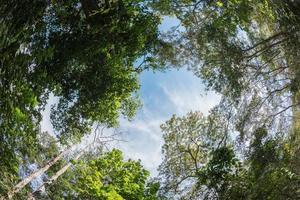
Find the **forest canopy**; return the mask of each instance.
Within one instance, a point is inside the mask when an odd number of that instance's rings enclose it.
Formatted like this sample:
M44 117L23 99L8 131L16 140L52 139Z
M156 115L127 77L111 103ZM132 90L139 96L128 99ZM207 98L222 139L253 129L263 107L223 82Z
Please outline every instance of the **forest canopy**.
M127 199L155 200L172 199L300 199L300 1L296 0L95 0L48 0L1 1L0 38L0 199L105 199L110 200ZM150 178L150 174L142 165L140 161L124 158L122 152L116 149L106 149L106 144L117 139L112 136L104 136L103 132L119 127L121 118L132 121L143 103L140 97L140 75L150 70L168 73L171 69L188 69L204 83L206 89L217 93L222 99L207 115L195 110L183 116L174 115L161 126L163 144L162 149L163 159L158 169L158 176ZM53 98L55 102L51 107L50 116L51 132L41 131L41 123L45 117L43 113ZM165 32L158 29L165 16L179 21L178 25ZM81 145L87 136L91 138L89 144Z

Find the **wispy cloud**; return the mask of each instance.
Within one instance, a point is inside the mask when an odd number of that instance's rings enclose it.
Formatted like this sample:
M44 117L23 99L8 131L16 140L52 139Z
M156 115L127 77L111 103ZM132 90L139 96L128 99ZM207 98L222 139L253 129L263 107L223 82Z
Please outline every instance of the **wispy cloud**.
M143 165L151 172L152 176L157 175L157 168L162 160L161 148L163 144L162 133L160 129L160 125L170 118L174 114L181 116L190 111L199 110L205 114L220 101L220 97L212 92L205 92L200 80L191 73L184 70L176 71L175 70L166 74L160 73L155 74L147 73L142 81L142 90L141 94L144 105L142 109L138 114L135 120L131 122L125 120L121 120L121 125L120 130L124 133L123 138L128 142L120 143L116 146L125 152L124 153L127 158L140 159Z
M110 147L120 148L124 153L126 158L140 159L145 168L149 170L153 176L157 176L157 168L161 162L162 159L161 148L163 144L162 133L160 129L160 125L170 118L174 114L181 116L186 114L188 112L197 110L207 114L210 109L219 102L220 98L219 96L211 92L205 92L204 87L200 80L191 73L182 69L180 70L173 70L166 73L157 73L147 72L142 75L141 82L141 96L144 106L138 113L136 119L130 122L124 119L120 119L120 126L119 131L123 133L121 136L126 142L120 142L109 144ZM51 96L48 104L43 114L43 120L41 125L42 131L48 131L53 135L53 128L50 122L50 105L57 103L57 98ZM94 138L93 133L83 139L82 145ZM105 130L109 135L111 130Z
M161 85L161 87L166 95L169 102L172 103L174 109L174 113L179 115L183 115L192 110L196 110L200 111L205 114L208 114L209 110L215 106L220 100L220 97L216 94L212 92L207 92L205 95L203 88L199 87L199 85L192 84L190 85L186 85L189 83L185 83L179 82L174 85L170 86L171 85Z
M161 152L161 147L163 143L162 138L162 134L160 130L160 126L167 118L159 118L159 116L153 117L154 113L148 111L147 108L144 108L142 113L134 121L130 122L125 120L121 120L120 125L121 123L120 130L123 134L122 135L125 142L121 142L116 145L116 147L121 149L124 153L127 158L135 159L136 160L140 159L145 168L149 170L153 176L157 175L156 170L162 159Z

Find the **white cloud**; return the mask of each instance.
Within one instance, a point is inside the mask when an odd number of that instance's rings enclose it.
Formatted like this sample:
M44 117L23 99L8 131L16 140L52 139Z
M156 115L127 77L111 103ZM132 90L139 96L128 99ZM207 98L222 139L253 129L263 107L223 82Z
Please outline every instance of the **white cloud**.
M183 115L190 111L195 111L196 110L200 111L205 114L208 114L209 110L215 106L220 100L220 96L212 92L207 92L206 96L200 93L204 93L203 89L196 85L191 85L189 86L185 84L180 83L178 84L177 82L176 86L172 85L160 85L168 99L168 101L172 103L174 108L174 113L178 114L179 115Z
M181 116L190 111L199 110L205 114L219 102L220 97L214 93L210 92L205 93L202 85L197 77L182 73L182 71L173 72L171 78L166 72L166 76L162 76L157 80L151 80L151 82L147 84L152 86L146 86L147 93L141 95L144 99L144 105L142 109L135 120L131 122L121 120L121 125L120 129L125 133L124 138L127 142L118 144L117 147L121 149L127 158L137 159L141 159L143 165L150 171L152 176L157 175L157 169L162 160L161 148L163 144L162 133L160 129L160 125L170 118L172 114L175 114Z
M212 92L205 93L203 86L198 78L191 73L184 70L174 71L176 70L166 73L146 74L142 83L142 90L141 94L144 105L137 115L136 119L131 122L124 119L120 119L120 132L122 132L122 138L128 142L124 142L110 143L110 147L120 148L124 152L125 158L140 159L145 168L149 170L152 176L157 176L157 168L161 162L162 158L161 149L163 142L160 126L174 114L181 116L186 114L188 112L198 110L207 115L210 109L219 102L220 97ZM43 114L43 120L41 124L42 131L48 131L53 134L53 128L50 122L50 105L57 103L57 99L52 94ZM93 135L84 137L82 144L86 143L87 140L93 139ZM110 134L112 130L106 130L107 134Z
M120 131L124 133L123 138L127 142L120 142L115 146L120 149L124 152L126 158L129 158L137 160L140 159L144 167L151 172L152 177L158 174L156 170L158 166L161 162L162 157L161 152L161 147L163 143L162 138L162 134L160 130L160 125L167 119L163 118L151 117L152 113L148 113L146 107L143 111L144 115L140 116L135 120L131 122L126 121L121 119L121 123Z

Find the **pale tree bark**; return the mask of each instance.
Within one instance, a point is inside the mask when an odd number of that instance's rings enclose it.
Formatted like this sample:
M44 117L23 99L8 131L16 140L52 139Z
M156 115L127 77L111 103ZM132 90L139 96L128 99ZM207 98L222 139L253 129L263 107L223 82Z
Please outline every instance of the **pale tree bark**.
M115 138L118 134L116 134L116 133L109 136L103 136L103 132L105 127L102 127L102 128L98 134L99 124L95 129L94 133L94 137L92 142L90 143L85 145L85 147L80 150L80 152L71 160L75 161L79 160L83 154L89 150L95 143L105 146L105 143L113 141L122 141ZM30 193L29 194L27 198L29 199L27 200L33 200L36 198L34 197L40 190L41 192L42 188L47 186L48 185L49 185L55 181L69 169L72 165L71 161L70 161L60 169L49 179L40 186L34 191ZM100 138L106 138L106 140L101 141Z
M58 161L62 159L62 157L71 149L66 149L68 150L63 151L57 156L49 161L45 166L37 170L25 178L14 186L5 196L1 196L0 199L1 200L12 199L14 195L24 188L26 185L30 183L30 182L44 173L52 166Z
M42 188L47 186L48 185L49 185L55 181L69 169L72 165L72 164L73 163L69 162L65 165L59 170L49 179L40 186L34 191L28 194L28 200L33 200L35 199L34 195L40 191L42 190ZM79 160L82 155L83 155L85 151L90 145L88 145L74 158L73 157L73 161L75 161Z
M20 191L33 180L46 172L51 167L56 163L63 158L63 156L73 149L74 145L73 147L67 149L61 152L57 156L53 158L49 161L47 163L45 166L35 171L15 185L12 189L8 191L6 195L2 196L0 196L0 200L4 200L11 199L15 196L14 195ZM89 144L87 144L73 160L77 160L83 155L85 151L93 145L98 140L101 142L98 143L103 145L106 143L104 142L109 142L110 140L105 141L100 141L101 140L96 136L101 137L103 136L103 131L105 127L101 128L100 135L97 133L99 128L99 124L95 129L94 134L95 132L95 135L93 140L94 141ZM70 168L72 164L70 162L63 167L59 170L59 171L40 187L35 191L30 194L33 194L39 190L45 185L49 184L54 181L62 175L66 170ZM105 137L108 139L115 140L114 138L115 134L110 137Z

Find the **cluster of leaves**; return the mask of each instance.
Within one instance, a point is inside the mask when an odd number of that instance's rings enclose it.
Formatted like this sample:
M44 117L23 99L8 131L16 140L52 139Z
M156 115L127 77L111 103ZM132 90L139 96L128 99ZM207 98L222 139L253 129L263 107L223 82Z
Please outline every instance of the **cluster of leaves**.
M266 124L274 125L274 117L280 115L285 124L289 124L288 116L292 107L299 105L299 74L299 58L300 5L297 1L239 0L220 1L216 0L208 1L179 0L173 1L155 0L151 4L156 11L160 13L177 17L181 23L178 29L167 34L168 47L167 56L161 55L165 59L169 59L169 65L188 66L195 74L203 79L208 89L212 89L220 94L236 108L236 125L241 134L246 134L252 128L257 128Z
M182 118L174 116L162 126L165 143L163 147L164 160L160 167L160 175L162 179L162 192L169 198L198 199L300 199L299 149L300 81L299 58L300 5L297 1L257 0L197 0L155 0L151 1L133 0L102 1L98 0L34 1L13 1L1 2L0 39L1 66L0 71L0 134L0 194L5 193L18 180L21 169L32 163L41 164L59 152L54 138L40 134L39 126L42 119L41 113L52 93L59 101L51 110L51 121L55 132L62 144L80 141L83 135L89 133L94 123L116 126L120 115L132 118L140 104L136 94L139 88L138 75L142 70L159 68L158 62L173 65L186 65L206 82L208 88L220 93L223 98L223 102L206 117L195 111ZM71 199L139 199L152 200L157 199L158 183L145 184L149 173L139 163L131 160L124 161L121 152L114 150L99 158L85 160L78 163L55 183L46 187L46 192L40 198ZM159 41L158 30L159 19L154 11L164 15L175 15L181 22L179 29L167 34L165 41ZM236 144L238 131L242 140L249 136L240 150ZM54 166L53 171L48 171L48 176L63 165L62 161ZM139 67L133 67L137 58L143 58ZM292 113L292 121L287 117Z
M222 97L222 101L218 107L221 118L215 116L211 122L212 113L207 118L197 117L199 113L189 113L186 117L178 118L174 117L162 127L165 143L163 147L164 160L160 167L160 173L163 185L162 191L168 193L168 198L177 197L183 199L295 199L299 198L299 163L299 116L300 111L299 62L300 5L298 1L236 0L221 1L217 0L177 0L173 1L153 0L150 5L158 12L166 15L175 16L180 22L180 26L166 34L167 50L165 54L159 55L171 66L188 66L195 74L203 79L208 88L218 92ZM210 127L220 126L218 134ZM194 124L201 124L193 129Z
M159 168L162 186L161 192L167 194L168 199L172 199L175 197L179 199L296 199L300 197L300 193L299 189L300 185L299 165L294 163L300 159L292 152L290 142L280 135L269 137L266 128L262 127L254 131L254 136L247 148L246 152L241 151L228 139L227 143L221 142L222 135L209 134L215 124L221 124L217 117L212 121L203 125L203 122L209 121L197 112L189 113L186 117L174 117L163 125L163 129L165 142L163 149L164 160ZM198 125L196 129L190 124L195 124L196 121ZM230 133L228 138L234 134ZM208 118L212 118L211 114Z
M114 1L77 0L57 1L16 1L1 1L0 10L1 14L0 25L0 47L1 56L0 79L0 160L1 173L0 193L4 192L8 183L13 183L18 179L19 165L35 162L40 146L38 139L40 123L42 119L41 113L44 109L50 93L57 97L58 103L52 108L51 119L54 131L62 144L80 140L82 136L90 132L92 126L95 122L112 126L116 126L120 114L132 119L140 104L137 93L139 88L138 75L142 70L134 68L134 61L144 55L147 61L143 66L149 65L158 43L158 30L159 18L139 0L133 1L122 0Z
M65 199L84 199L119 200L126 199L131 200L158 200L157 194L156 194L159 188L159 184L155 182L147 182L149 172L144 169L140 163L140 161L136 161L130 160L124 161L122 153L118 150L113 150L106 153L99 157L91 159L79 161L78 163L75 163L74 167L58 179L59 180L46 188L46 193L40 195L40 199L46 198Z

